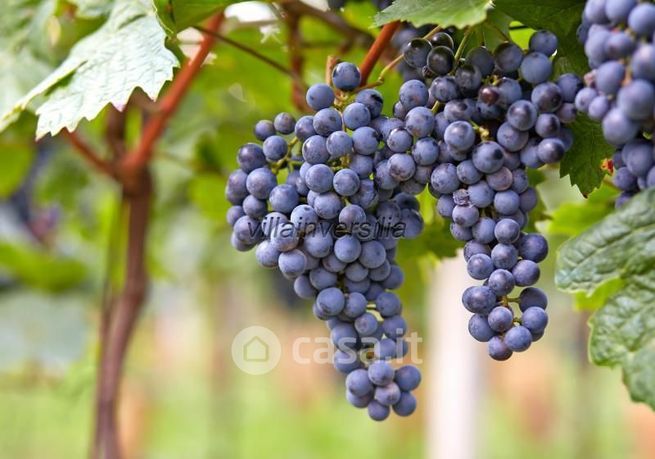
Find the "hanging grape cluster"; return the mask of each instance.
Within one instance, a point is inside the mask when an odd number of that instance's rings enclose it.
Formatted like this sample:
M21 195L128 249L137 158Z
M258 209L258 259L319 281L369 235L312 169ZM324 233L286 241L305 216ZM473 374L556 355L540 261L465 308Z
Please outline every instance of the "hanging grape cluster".
M613 158L614 173L613 182L622 192L616 202L617 207L641 190L655 186L655 152L653 148L652 134L655 123L655 46L652 41L655 30L655 5L648 2L639 3L635 0L591 0L586 3L579 34L592 71L585 76L587 86L580 91L576 99L576 107L594 120L601 122L604 138L618 149Z
M255 249L257 259L263 267L279 269L292 282L299 297L313 300L314 315L327 323L335 346L334 367L346 375L346 398L356 407L367 408L372 419L383 420L393 411L404 417L414 412L416 402L411 393L420 383L420 373L414 366L392 367L390 360L402 358L409 350L404 337L407 331L400 300L393 291L402 284L404 275L395 260L398 239L418 237L424 226L415 195L425 189L437 156L422 157L419 164L399 149L412 164L409 173L393 174L399 181L390 186L381 186L376 168L399 147L380 141L389 137L391 132L405 131L409 145L414 141L402 122L382 117L383 99L377 90L367 89L351 94L360 84L360 72L354 64L340 63L332 71L332 85L318 84L309 88L305 99L315 113L296 120L288 113L279 113L273 121L265 120L257 123L253 132L259 142L242 145L237 157L240 168L229 176L226 194L233 206L228 213L228 221L233 226L232 243L238 250ZM423 109L424 115L433 120L431 110Z
M417 404L411 392L420 383L420 372L410 365L395 369L389 361L407 354L406 326L399 297L392 291L400 286L404 276L395 261L398 238L416 238L424 228L416 196L427 188L437 200L436 212L449 221L452 237L463 242L468 275L484 284L468 288L462 295L463 306L472 313L468 330L475 339L487 343L490 357L505 361L515 352L525 351L542 336L548 322L546 294L534 286L540 277L539 263L546 258L549 249L543 235L525 232L530 213L538 203L537 192L530 185L528 170L559 162L574 142L568 125L576 118L575 99L583 84L579 77L567 73L552 81L552 58L557 48L557 39L551 32L537 31L531 38L527 52L507 41L492 52L481 46L471 49L463 59L449 34L441 31L430 38L411 39L404 48L403 59L422 78L405 81L390 116L382 115L383 97L374 89L360 88L360 73L352 63L339 63L332 72L332 86L318 83L307 90L306 101L315 113L296 120L287 112L257 123L254 134L260 143L247 143L238 152L239 169L230 176L226 195L233 205L227 216L233 228L232 243L239 250L255 249L260 265L278 269L291 281L298 296L313 300L314 315L328 324L335 347L334 364L346 377L346 398L356 407L365 408L374 420L384 420L393 409L400 416L410 415Z
M506 360L515 352L527 351L533 341L540 339L548 322L546 294L533 286L540 277L539 263L547 257L548 247L545 238L539 234L525 232L529 213L537 204L537 192L530 186L527 169L559 162L572 145L572 132L565 126L575 120L574 99L583 82L574 74L564 74L552 83L552 56L557 50L557 38L551 32L539 31L532 35L527 53L513 43L502 43L492 53L482 46L470 50L464 59L458 59L449 35L437 35L433 41L414 39L405 47L404 58L407 63L433 79L429 86L416 80L405 83L400 92L400 101L393 112L408 125L413 124L412 112L403 113L411 104L433 106L435 112L433 150L438 153L438 164L430 177L430 192L438 198L437 213L451 221L450 228L453 237L466 243L464 250L468 273L473 279L484 281L483 285L468 288L462 295L463 305L473 314L469 323L469 333L477 340L488 343L488 353L495 360ZM516 298L509 295L517 288L524 288Z

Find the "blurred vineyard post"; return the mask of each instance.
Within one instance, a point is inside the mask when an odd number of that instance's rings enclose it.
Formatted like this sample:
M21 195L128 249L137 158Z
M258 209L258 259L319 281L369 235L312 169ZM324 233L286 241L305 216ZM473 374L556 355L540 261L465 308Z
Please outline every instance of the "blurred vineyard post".
M460 299L462 291L476 281L459 273L466 272L466 264L463 257L460 253L457 257L442 260L433 272L429 300L429 338L425 354L429 356L428 367L428 397L426 435L428 459L475 459L478 445L476 441L480 438L477 434L480 409L479 400L485 389L484 378L479 358L480 345L462 330L467 330L469 316L463 308Z

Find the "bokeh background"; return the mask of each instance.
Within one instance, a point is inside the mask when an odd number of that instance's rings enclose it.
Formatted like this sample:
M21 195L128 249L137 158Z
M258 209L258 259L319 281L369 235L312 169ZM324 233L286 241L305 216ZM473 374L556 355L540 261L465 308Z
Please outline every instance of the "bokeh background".
M290 78L252 57L220 43L165 135L155 162L157 198L147 257L153 283L128 359L121 402L122 437L129 458L323 459L356 458L506 459L537 458L651 459L655 454L655 416L647 407L631 403L616 371L590 366L586 353L588 307L595 302L557 293L553 285L554 249L542 269L542 285L549 293L551 322L546 336L528 351L500 364L487 358L485 346L471 340L466 330L467 312L461 307L460 296L468 277L460 262L438 256L456 249L439 236L428 196L422 201L431 232L399 248L408 283L400 290L410 328L424 338L420 348L424 381L417 393L419 408L411 418L375 423L345 402L343 378L329 365L296 363L291 357L291 344L296 337L327 337L327 327L312 316L310 303L296 299L286 280L257 266L252 253L238 253L230 247L223 188L239 145L252 139L251 128L257 120L291 109ZM0 138L0 459L65 459L86 457L92 432L92 415L98 345L99 308L109 263L119 257L116 248L119 194L113 183L95 175L57 138L33 143L34 119L27 114ZM232 10L227 35L281 62L288 60L285 30L277 26L269 9L250 4L250 9ZM259 324L276 332L284 350L278 367L264 376L245 375L232 363L230 344L241 328ZM539 187L543 200L537 227L548 234L553 249L581 228L550 225L548 218L564 203L572 208L583 200L555 171L547 171ZM300 28L306 42L305 78L310 84L323 80L326 56L343 44L341 37L318 20L304 19ZM70 28L64 16L54 33L58 43L70 41L94 28L92 20ZM348 20L366 30L374 9L359 3L345 12ZM81 126L86 137L99 144L105 116ZM393 74L382 88L388 111L401 80ZM341 56L359 63L364 51L355 46L343 46ZM183 34L182 45L191 52L200 35L191 32ZM128 124L130 136L138 134L140 119L135 115Z

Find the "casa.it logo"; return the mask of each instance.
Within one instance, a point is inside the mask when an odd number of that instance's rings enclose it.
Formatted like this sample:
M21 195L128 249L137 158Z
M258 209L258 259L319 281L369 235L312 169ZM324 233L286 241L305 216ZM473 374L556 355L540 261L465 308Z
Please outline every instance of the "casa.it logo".
M232 343L232 357L237 367L246 373L253 375L263 375L273 370L279 362L281 355L281 347L280 342L276 335L270 329L260 326L251 326L240 331L235 337Z
M342 364L352 364L361 357L357 349L359 343L371 351L378 346L384 349L389 356L388 360L399 362L407 362L417 365L421 364L422 360L419 355L419 345L424 340L415 332L395 341L386 338L381 341L374 337L361 337L357 339L347 336L334 343L330 337L296 337L287 351L293 362L302 365L318 364L323 365L331 365L337 360ZM232 343L232 359L240 370L251 375L263 375L273 370L278 364L281 358L282 352L280 341L275 333L266 327L258 326L251 326L240 331L235 337ZM405 331L398 329L398 335Z

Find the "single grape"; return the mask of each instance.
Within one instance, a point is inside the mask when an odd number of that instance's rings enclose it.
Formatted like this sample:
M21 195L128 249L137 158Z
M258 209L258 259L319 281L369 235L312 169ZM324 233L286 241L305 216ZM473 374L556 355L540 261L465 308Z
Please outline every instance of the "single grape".
M488 284L488 288L492 291L494 295L499 296L507 295L512 291L515 286L515 280L511 272L507 270L503 269L497 269L489 275Z
M490 288L486 286L473 286L475 287L470 287L465 290L462 297L462 301L466 309L474 313L480 313L482 314L487 313L494 307L496 300L496 296Z
M354 64L346 62L341 62L335 66L332 72L332 82L336 88L345 91L352 91L359 86L361 77L359 69Z
M276 134L276 131L273 122L266 120L261 120L256 123L254 128L254 132L255 136L258 140L263 141L267 139L267 138Z
M521 320L522 325L530 331L533 335L536 334L542 333L545 329L548 323L548 316L545 310L539 307L534 306L526 309L523 313Z
M487 319L484 315L479 314L475 314L471 316L468 325L468 330L472 337L478 341L483 342L488 342L495 334L494 330L492 330Z
M532 52L525 56L520 66L520 76L526 81L532 84L538 84L547 81L553 72L552 63L548 57L540 52Z
M547 56L552 56L557 49L558 43L557 36L549 31L543 30L539 30L533 34L530 38L529 43L529 47L530 51L541 53Z
M428 55L432 49L431 43L427 40L420 38L415 38L404 45L402 51L403 59L410 67L418 69L422 68L426 66Z
M477 254L469 258L467 265L467 270L470 276L474 279L479 280L483 280L489 277L489 275L494 271L494 266L489 256L484 254Z
M315 84L309 88L306 94L306 99L307 103L312 109L317 111L329 107L333 104L335 97L333 90L327 84Z
M282 112L277 115L274 119L273 123L276 130L281 134L285 135L290 134L294 132L296 122L294 117L290 113Z
M502 338L498 336L494 336L489 340L488 345L488 350L489 356L495 360L501 361L505 361L511 357L513 353L511 349L507 346Z
M372 400L368 406L368 413L370 418L376 421L383 421L389 416L390 412L390 408L387 406L381 404L375 400Z
M440 76L447 75L453 69L454 63L454 54L452 48L441 46L437 46L431 49L426 58L426 65L435 75Z
M406 392L402 392L399 401L392 407L394 412L399 416L403 417L410 416L416 409L417 404L416 399L411 393Z
M523 52L518 46L512 43L502 43L494 50L494 55L496 67L503 73L507 74L518 70L523 59Z
M511 351L516 352L520 352L524 351L528 349L532 343L532 336L529 330L523 326L520 325L513 327L505 334L504 341L507 346Z
M493 330L497 332L503 333L512 328L513 324L514 316L513 312L509 308L502 306L495 307L489 314L487 321L488 320L489 327Z
M327 136L334 132L342 129L342 120L341 115L335 108L325 108L320 110L314 115L313 122L314 129L320 136Z
M630 13L628 19L628 25L632 31L641 36L651 37L655 29L655 5L648 3L639 3Z
M424 83L418 80L411 80L406 82L400 87L399 96L400 101L407 110L410 110L415 107L424 106L427 104L429 96L428 90Z

